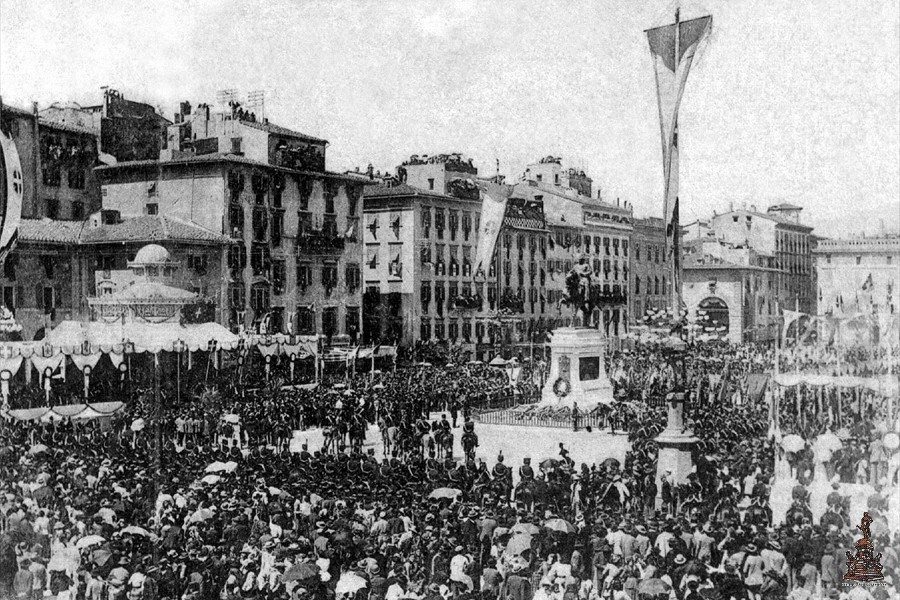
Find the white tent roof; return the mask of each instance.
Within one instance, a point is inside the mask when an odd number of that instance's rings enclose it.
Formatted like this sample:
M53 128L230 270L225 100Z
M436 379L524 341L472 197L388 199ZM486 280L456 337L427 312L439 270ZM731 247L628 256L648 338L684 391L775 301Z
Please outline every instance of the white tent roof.
M211 341L215 341L221 349L230 350L237 346L239 337L217 323L190 324L184 325L176 323L120 323L63 321L46 336L42 343L61 348L78 348L88 341L92 347L108 352L111 348L130 342L134 345L135 352L149 352L172 351L179 340L184 342L186 349L192 351L207 350Z

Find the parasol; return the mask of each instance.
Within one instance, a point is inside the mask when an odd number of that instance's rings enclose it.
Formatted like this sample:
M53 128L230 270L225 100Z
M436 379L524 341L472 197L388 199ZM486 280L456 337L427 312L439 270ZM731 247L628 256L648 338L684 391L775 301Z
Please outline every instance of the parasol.
M544 523L544 527L548 530L571 534L576 532L575 526L563 519L557 518L555 519L550 519Z
M143 430L145 427L145 420L142 418L136 418L132 423L130 427L131 431L136 432Z
M92 552L91 559L95 564L102 567L110 560L111 554L108 550L104 549L97 549Z
M224 462L225 471L229 473L233 472L237 469L238 465L239 464L234 461L229 461L225 463Z
M270 495L277 496L282 494L282 490L278 488L273 486L269 486L268 488L268 492Z
M228 470L224 462L216 461L206 467L205 470L206 473L215 473Z
M667 594L671 588L666 582L658 578L651 578L640 583L638 587L638 594L641 594L649 596L654 596L662 594Z
M782 448L788 452L798 452L806 446L805 442L799 435L791 434L792 435L785 436L782 441Z
M367 583L366 580L353 572L347 572L342 574L335 587L335 595L338 596L354 594L361 589L367 587Z
M611 468L615 470L619 469L621 464L619 460L615 458L607 458L600 464L606 468Z
M48 451L48 447L41 443L32 445L29 451L29 454L36 455Z
M840 449L843 447L843 443L839 437L829 430L816 438L815 447L826 450L835 451Z
M900 436L896 433L890 432L884 435L883 442L883 446L888 449L891 450L897 449L900 444Z
M510 535L510 530L505 527L496 527L492 535L493 539L497 540L505 536Z
M96 535L88 535L78 540L75 545L77 549L81 550L92 546L104 543L106 540L102 536Z
M531 523L519 523L510 528L510 533L514 535L517 534L535 535L541 532L538 526Z
M292 566L284 573L283 582L300 581L317 577L319 573L319 568L317 565L310 563L300 563Z
M507 556L520 556L525 552L531 550L532 544L532 536L527 534L519 534L512 537L507 544L504 550L504 554Z
M124 534L138 535L146 537L150 537L150 532L142 527L132 525L126 527L121 530L121 533Z
M221 477L217 475L210 475L206 475L206 476L202 478L201 482L210 485L215 485L220 481Z
M206 508L200 508L195 511L189 518L189 522L201 522L209 519L213 517L213 510Z
M225 415L223 418L224 421L232 424L236 424L240 422L240 418L237 414L232 413Z
M442 487L444 488L438 488L434 490L429 494L429 498L436 499L454 499L461 495L462 491L457 489L453 488Z
M385 386L383 384L379 383L379 384L374 385L372 389L377 390L381 390L385 389Z

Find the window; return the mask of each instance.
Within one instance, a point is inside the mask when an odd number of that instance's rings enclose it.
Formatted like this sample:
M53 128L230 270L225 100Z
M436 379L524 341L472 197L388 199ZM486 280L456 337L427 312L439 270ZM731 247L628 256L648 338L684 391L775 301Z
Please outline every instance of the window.
M72 219L77 220L82 220L84 217L84 203L80 201L73 201L71 204L71 213Z
M282 259L273 260L272 276L273 286L273 293L276 295L280 295L284 293L286 285L286 262Z
M275 248L280 246L283 232L283 212L279 210L275 210L271 216L271 230L272 244Z
M337 332L337 324L338 322L337 307L327 307L323 309L322 320L322 327L323 333L327 336L334 336Z
M329 292L338 285L338 270L336 265L325 265L322 269L322 285L326 288L326 293L331 293Z
M67 181L69 189L74 189L81 190L85 188L85 171L81 169L69 168L67 175Z
M857 256L855 260L856 264L859 265L861 264L861 256Z
M236 202L232 202L229 206L229 221L231 229L231 235L234 237L243 237L244 219L244 213L242 205Z
M45 314L51 314L55 309L55 296L54 287L44 286L41 291L41 302L42 300L41 308L43 308Z
M307 263L299 263L296 268L297 285L300 289L302 293L312 282L313 275L311 265Z
M351 338L351 342L355 342L357 334L359 330L360 308L355 306L347 306L345 314L345 333L349 334Z
M422 207L422 219L423 237L427 239L430 235L431 223L431 212L429 207Z
M58 165L52 164L45 165L42 170L42 180L44 185L52 187L59 187L61 180L61 171Z
M420 338L422 341L426 341L430 340L431 336L431 326L429 321L423 320L420 325Z
M46 199L46 216L51 219L55 219L59 218L59 201L56 199Z
M16 278L16 268L18 260L17 255L12 255L8 254L3 262L3 276L8 280L14 281Z
M436 339L440 340L444 339L444 335L445 327L443 321L436 321L434 329Z
M636 277L635 280L635 287L634 291L636 295L640 293L640 277Z
M315 313L308 307L302 307L298 309L298 333L302 335L309 335L315 333Z
M345 267L345 278L346 284L350 292L354 292L361 287L361 271L359 263L348 263Z
M146 206L146 214L149 215L157 215L158 213L158 204L156 203L147 203Z
M188 263L187 261L188 268L196 272L200 275L205 274L208 267L208 256L204 254L199 254L195 255L193 254L188 256Z
M455 321L451 321L448 326L448 337L452 342L458 339L459 326Z
M431 298L431 282L422 282L420 290L420 300L423 313L427 314L429 310Z
M554 174L554 183L558 186L560 182L560 178L558 173Z
M337 194L337 185L332 182L326 182L324 190L325 208L325 213L331 214L335 214L335 198Z
M434 178L428 178L429 191L430 190L434 190L435 188L434 186L435 182Z
M40 256L40 257L45 276L48 279L54 279L54 265L56 261L56 257L44 254Z
M253 213L253 233L255 241L266 241L267 223L266 212L265 208L254 208Z
M886 260L887 264L892 264L892 255L888 255L887 257L886 255Z
M538 174L536 175L536 179L539 183L540 182L542 181L542 174Z
M270 265L270 254L268 246L261 244L254 244L251 253L251 265L254 276L267 276Z
M244 287L240 285L233 285L229 287L229 300L231 308L237 310L244 310Z
M254 312L254 316L258 318L263 316L269 310L270 302L270 292L268 286L265 284L255 284L251 290L251 307Z

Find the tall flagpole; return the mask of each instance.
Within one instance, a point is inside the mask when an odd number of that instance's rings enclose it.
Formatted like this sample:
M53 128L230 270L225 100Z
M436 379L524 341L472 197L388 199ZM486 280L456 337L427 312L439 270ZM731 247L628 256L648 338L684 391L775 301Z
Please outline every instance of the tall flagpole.
M681 302L680 252L680 207L677 193L674 200L675 206L672 217L671 275L670 279L671 295L671 315L674 320L680 318ZM675 39L674 48L674 70L677 75L680 58L680 6L675 10L674 29ZM678 153L678 116L676 111L673 126L674 138L675 142L670 152ZM666 187L667 201L668 199L668 189L673 177L671 155L670 153L669 164L669 174ZM677 170L679 166L677 162L675 166Z

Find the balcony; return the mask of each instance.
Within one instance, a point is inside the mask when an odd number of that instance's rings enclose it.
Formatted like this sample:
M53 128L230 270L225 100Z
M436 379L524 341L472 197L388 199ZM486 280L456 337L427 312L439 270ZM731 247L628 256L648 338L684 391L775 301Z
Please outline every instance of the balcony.
M297 238L297 252L302 255L331 254L343 252L345 245L345 238L337 235L333 232L328 232L321 230L309 230L300 234Z

